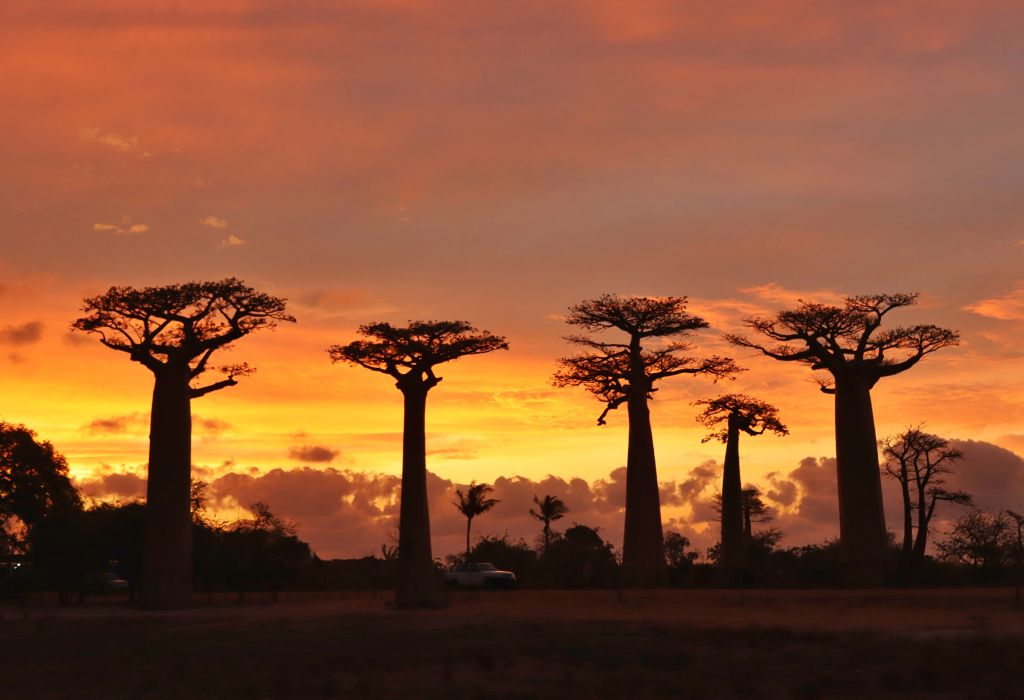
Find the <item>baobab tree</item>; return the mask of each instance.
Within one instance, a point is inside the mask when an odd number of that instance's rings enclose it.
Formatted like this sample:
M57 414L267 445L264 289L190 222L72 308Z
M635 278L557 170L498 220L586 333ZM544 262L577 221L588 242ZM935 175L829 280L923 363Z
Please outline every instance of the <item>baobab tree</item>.
M443 379L434 373L437 365L464 357L508 349L506 338L476 329L464 321L416 321L403 328L380 322L362 325L357 331L366 339L330 347L328 351L333 362L343 362L388 375L402 393L404 401L403 463L399 523L397 608L438 607L444 605L444 593L435 575L432 555L426 482L425 413L428 392Z
M719 563L731 577L742 568L745 548L743 494L740 465L739 444L741 432L754 437L769 431L781 436L788 435L788 428L779 420L777 408L763 401L741 394L725 394L715 398L697 401L696 405L705 407L702 413L697 416L697 421L713 430L701 442L717 440L726 445L721 496L721 539Z
M547 552L548 546L550 542L551 532L551 523L562 518L569 513L569 509L561 498L548 494L542 501L535 495L532 500L538 509L530 508L528 513L543 524L543 551Z
M894 479L900 484L903 507L903 539L901 557L905 566L913 567L923 560L927 546L929 528L937 503L942 502L968 506L972 505L972 496L961 490L950 491L944 488L945 476L953 472L953 465L964 457L961 451L951 447L948 440L923 431L920 426L909 428L899 435L885 439L880 443L885 461L883 475Z
M917 293L899 293L848 297L841 306L800 302L796 308L778 312L774 317L747 319L746 327L769 341L763 344L739 335L727 336L733 344L755 350L774 360L801 363L831 375L818 381L823 392L834 396L841 546L851 582L869 584L881 583L887 551L887 539L882 501L878 452L870 392L880 379L900 374L916 365L925 356L959 342L959 333L932 325L919 325L881 330L884 319L891 311L916 304Z
M623 563L626 580L633 584L646 585L656 582L664 568L663 539L654 445L648 404L659 380L683 374L708 376L717 379L734 375L739 369L731 359L717 356L697 358L688 354L693 346L678 339L709 326L706 321L686 312L687 297L628 297L606 294L596 299L584 301L570 308L567 323L593 333L616 330L625 334L625 338L614 342L600 341L588 336L567 336L566 341L587 348L588 352L560 359L552 384L559 387L581 386L597 397L605 406L596 422L603 426L608 412L627 404L629 429Z
M286 312L286 300L257 291L234 277L214 282L198 282L146 288L112 287L104 294L86 299L82 310L86 315L74 322L73 329L98 335L102 345L124 354L154 373L154 385L151 416L142 594L143 605L160 609L187 606L192 591L191 530L191 400L238 384L238 378L253 372L247 364L211 365L212 356L231 347L236 341L256 331L274 328L280 322L295 322ZM200 380L210 372L222 378L200 385Z
M453 503L460 512L467 518L466 541L466 562L470 556L471 526L473 518L479 516L491 509L501 501L488 496L495 490L488 484L471 482L465 494L461 489L456 489L456 499Z

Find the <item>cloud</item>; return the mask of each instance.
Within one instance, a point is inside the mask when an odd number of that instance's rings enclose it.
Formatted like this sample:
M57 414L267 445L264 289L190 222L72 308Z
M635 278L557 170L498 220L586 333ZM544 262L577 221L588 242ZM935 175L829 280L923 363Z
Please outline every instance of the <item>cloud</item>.
M148 424L148 414L136 413L122 415L95 419L85 426L85 430L92 433L105 434L114 434L127 432L130 428L142 427Z
M230 430L234 427L231 423L217 418L205 418L195 414L192 418L193 428L207 435L219 435Z
M226 229L228 225L228 222L222 218L214 216L208 216L200 220L200 222L203 226L216 229Z
M92 421L83 428L88 432L98 434L116 434L144 430L149 427L150 413L137 412L135 413L97 418ZM207 435L218 435L229 430L233 427L230 423L219 419L210 419L197 415L192 415L193 430Z
M985 299L966 305L963 309L985 317L999 320L1014 321L1024 320L1024 284L1018 284L1013 290L1002 295Z
M96 223L93 224L93 231L104 233L114 233L118 235L137 235L147 233L150 229L149 224L137 223L133 223L131 215L122 215L120 224Z
M784 287L776 282L741 288L739 291L765 301L784 306L792 306L801 301L813 303L834 304L842 304L846 295L830 290L823 289L811 290L797 290Z
M220 245L220 249L243 246L248 244L248 241L241 238L233 234L229 234L226 238L221 241Z
M43 323L37 321L33 321L18 325L10 325L0 330L0 344L15 346L23 346L33 344L37 342L41 339L44 327Z
M96 127L82 127L79 131L80 136L85 140L102 145L122 153L138 152L140 156L147 158L153 156L149 151L141 150L138 136L124 137L117 133L104 131Z
M97 499L120 499L131 500L144 498L146 493L146 479L133 472L107 472L94 477L76 481L76 486L86 496Z
M320 463L325 463L333 461L339 454L339 451L322 446L309 445L290 447L288 453L288 457L293 460Z

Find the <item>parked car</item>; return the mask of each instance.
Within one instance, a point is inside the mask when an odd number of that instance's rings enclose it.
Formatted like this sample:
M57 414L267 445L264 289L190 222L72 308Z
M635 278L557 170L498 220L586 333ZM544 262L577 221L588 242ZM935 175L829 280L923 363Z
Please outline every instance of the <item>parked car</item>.
M449 585L464 587L481 587L490 589L501 588L514 588L519 584L514 572L498 570L492 563L461 563L453 566L446 574L446 580Z
M123 594L129 591L130 585L128 581L111 572L97 572L88 574L83 577L82 584L84 593L88 595L110 595Z

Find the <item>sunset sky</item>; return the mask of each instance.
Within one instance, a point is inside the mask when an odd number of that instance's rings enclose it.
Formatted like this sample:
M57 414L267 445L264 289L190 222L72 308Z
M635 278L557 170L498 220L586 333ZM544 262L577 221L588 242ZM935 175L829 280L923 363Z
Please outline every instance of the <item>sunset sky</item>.
M85 298L115 285L155 285L232 276L287 299L299 323L244 339L229 356L259 368L238 386L196 401L193 459L223 518L259 499L293 521L322 557L370 555L385 541L400 469L401 396L387 377L328 361L327 346L353 339L360 322L459 318L508 337L512 350L446 365L427 409L435 554L458 550L464 522L449 503L451 489L470 480L496 482L501 505L475 522L476 531L534 538L540 529L526 515L532 495L562 494L573 511L566 520L597 526L619 543L627 426L624 409L597 428L601 405L583 391L551 387L555 359L569 352L563 315L571 304L600 294L685 295L712 327L691 337L701 353L728 353L750 371L723 386L686 376L666 381L651 406L667 523L704 547L715 541L706 499L715 492L723 446L702 441L693 400L739 390L776 404L792 435L743 441L744 479L765 489L789 545L836 535L832 405L804 367L774 363L722 342L746 318L807 300L833 303L847 294L920 290L920 306L893 314L892 323L934 323L960 330L963 341L873 391L879 437L916 423L961 443L967 453L958 482L985 508L1021 507L1024 498L1024 123L1024 6L1002 2L429 2L398 0L366 2L7 0L0 16L0 419L30 426L67 456L77 484L94 497L129 499L139 493L146 460L151 374L69 328Z

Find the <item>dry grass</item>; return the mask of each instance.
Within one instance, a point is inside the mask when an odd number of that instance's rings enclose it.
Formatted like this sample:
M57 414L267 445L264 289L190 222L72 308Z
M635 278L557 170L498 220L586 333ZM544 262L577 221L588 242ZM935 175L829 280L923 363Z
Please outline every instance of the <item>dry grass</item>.
M628 592L621 602L616 592L565 592L459 593L446 611L396 612L387 608L385 595L288 596L275 606L257 598L240 607L225 600L180 612L150 613L113 603L64 608L42 603L0 607L0 698L305 698L338 697L468 698L481 697L536 698L656 697L733 698L994 698L1023 697L1015 686L1024 667L1024 614L1013 610L1011 590L956 591L754 591L743 594L723 591Z

